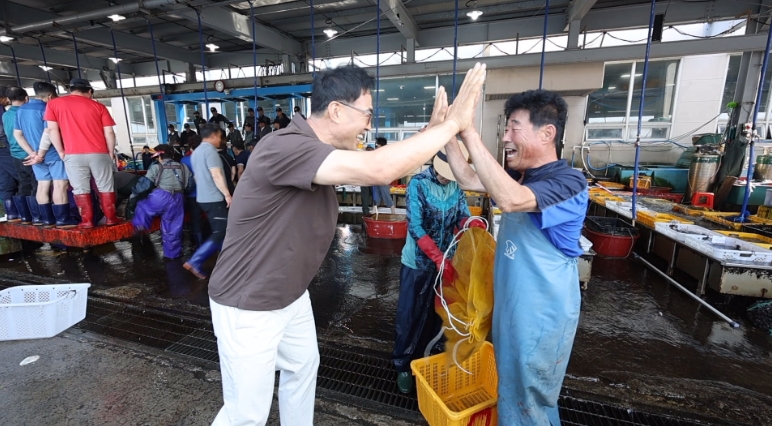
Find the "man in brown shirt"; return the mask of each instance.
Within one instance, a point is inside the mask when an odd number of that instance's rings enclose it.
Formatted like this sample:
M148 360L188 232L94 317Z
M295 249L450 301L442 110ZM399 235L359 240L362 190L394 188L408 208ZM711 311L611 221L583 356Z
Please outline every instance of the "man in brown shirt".
M368 152L357 152L358 136L368 131L373 113L371 92L374 81L363 69L349 66L318 72L313 83L311 116L306 120L297 115L288 127L266 137L255 148L233 198L224 245L209 284L210 303L222 371L224 405L213 422L215 426L234 424L266 425L272 399L275 369L281 371L279 393L281 424L286 425L312 426L315 388L319 358L314 320L307 288L324 259L335 232L338 208L334 184L384 185L416 169L437 153L447 141L469 125L485 78L485 66L477 64L468 74L452 107L448 109L446 92L441 88L437 94L432 120L427 130L399 144Z

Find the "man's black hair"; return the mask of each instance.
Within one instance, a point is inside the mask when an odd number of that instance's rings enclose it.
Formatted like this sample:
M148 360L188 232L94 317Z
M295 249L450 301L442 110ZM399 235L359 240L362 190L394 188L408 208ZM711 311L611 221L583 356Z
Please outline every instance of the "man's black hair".
M159 144L153 149L157 152L161 152L162 153L158 156L162 159L173 159L174 152L174 148L171 146L167 144Z
M232 144L232 148L242 151L246 150L244 142L240 141L237 141Z
M151 148L147 145L145 145L144 147L143 145L143 150L145 149L149 149Z
M202 141L201 137L197 134L196 134L189 136L188 142L190 146L191 149L193 150L197 149L200 145Z
M254 112L254 109L250 107L251 108L248 108L247 112Z
M185 123L183 127L186 129L190 129L190 125L187 123Z
M12 102L25 101L28 96L27 92L23 88L16 86L10 86L6 88L5 96Z
M251 123L245 123L245 127L248 127L253 129L254 131L253 127L253 124Z
M222 130L217 124L213 123L208 123L201 126L200 129L200 136L202 140L207 139L215 135L219 135Z
M568 107L566 103L560 95L554 92L545 90L531 90L514 95L508 99L505 105L505 116L509 119L512 113L518 110L525 110L529 112L529 119L535 129L550 124L556 127L556 133L554 142L556 147L559 146L566 124Z
M93 89L92 87L84 85L72 85L74 86L69 86L70 92L89 93L91 93Z
M233 122L229 122L231 123L228 123L228 127L231 128L235 128L235 124Z
M39 81L33 84L33 89L37 97L42 97L50 95L57 95L57 88L52 84L47 82Z
M311 115L322 115L332 101L340 101L348 103L353 103L366 92L372 91L374 84L374 78L367 73L364 69L356 66L349 65L332 69L328 69L317 73L313 81L313 86L311 100Z
M196 110L194 112L194 116L196 114L200 114L200 111Z
M379 146L386 146L387 144L388 143L386 138L384 137L377 137L376 140L376 144Z

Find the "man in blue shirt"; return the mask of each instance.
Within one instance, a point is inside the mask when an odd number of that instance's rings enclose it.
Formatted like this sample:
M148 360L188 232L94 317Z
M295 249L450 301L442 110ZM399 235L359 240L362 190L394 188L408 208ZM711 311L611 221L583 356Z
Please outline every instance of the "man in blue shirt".
M222 248L227 224L228 208L231 203L232 197L227 184L223 167L223 163L217 149L225 144L224 133L215 122L202 125L200 134L202 141L199 147L195 149L191 157L191 162L196 183L196 197L199 205L206 215L211 227L212 233L183 266L201 280L208 276L203 273L202 265L209 257Z
M31 167L23 164L28 155L19 145L14 136L14 129L17 113L20 106L26 104L28 97L27 93L23 88L16 86L9 86L6 90L6 95L11 103L11 108L4 114L2 119L4 131L7 137L19 184L19 189L17 193L14 197L14 202L24 224L28 224L41 225L40 217L34 197L37 185ZM32 206L28 203L32 200Z
M21 219L13 199L18 190L17 175L11 154L8 140L4 130L4 126L0 125L0 198L3 202L7 220L10 222L19 222ZM0 86L0 123L5 113L5 108L9 103L6 93L6 86Z
M446 147L455 176L463 188L488 192L503 212L497 243L494 274L493 340L498 374L498 406L499 425L560 425L557 403L577 328L580 308L580 293L576 258L582 253L579 244L588 198L586 178L557 157L557 147L565 128L567 109L565 101L554 92L539 90L513 95L504 106L507 125L503 139L507 171L501 168L482 142L478 131L468 128L460 134L471 155L475 170L465 161L456 140L451 140Z
M19 146L29 156L25 164L32 164L32 169L38 184L36 197L28 197L31 210L37 204L43 225L48 226L55 225L60 228L71 228L79 224L70 215L70 208L67 191L69 183L64 164L55 148L50 147L46 123L43 118L48 101L57 97L56 86L46 82L36 82L33 86L35 97L26 104L19 107L14 126L14 136ZM50 194L53 181L53 204Z

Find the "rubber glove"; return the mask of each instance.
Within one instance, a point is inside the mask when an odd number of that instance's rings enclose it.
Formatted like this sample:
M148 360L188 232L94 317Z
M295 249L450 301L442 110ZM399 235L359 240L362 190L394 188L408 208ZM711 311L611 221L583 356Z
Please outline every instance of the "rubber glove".
M451 283L456 277L456 272L453 267L450 259L444 259L443 253L429 235L425 235L418 240L417 244L422 251L434 262L438 270L439 271L444 264L442 280L447 283Z
M468 218L461 219L459 223L459 229L463 229L465 225L471 228L476 227L487 231L487 226L483 220L477 217L466 217Z

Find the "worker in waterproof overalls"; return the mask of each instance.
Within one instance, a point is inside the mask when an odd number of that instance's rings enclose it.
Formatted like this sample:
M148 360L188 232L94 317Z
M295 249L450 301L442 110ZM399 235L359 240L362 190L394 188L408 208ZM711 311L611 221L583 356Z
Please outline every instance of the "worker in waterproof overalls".
M161 216L161 228L164 257L172 259L180 257L182 253L182 235L184 216L184 191L192 189L193 182L192 174L188 167L173 160L174 148L166 144L155 146L155 152L153 156L157 161L151 165L145 177L155 185L155 189L144 199L140 200L137 204L135 215L131 222L137 230L144 230L149 228L154 217Z
M579 243L588 201L586 178L557 157L557 147L565 128L567 109L565 101L554 92L539 90L515 94L505 103L506 131L503 138L507 170L502 169L484 145L478 132L471 127L460 134L470 153L475 170L464 160L456 141L452 139L446 147L454 174L463 188L488 192L503 212L497 243L494 271L493 339L498 375L498 413L500 426L560 425L557 402L577 329L581 301L576 258L582 254Z

